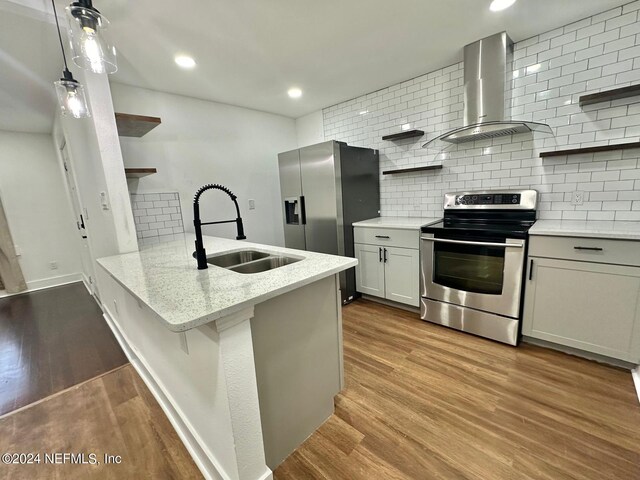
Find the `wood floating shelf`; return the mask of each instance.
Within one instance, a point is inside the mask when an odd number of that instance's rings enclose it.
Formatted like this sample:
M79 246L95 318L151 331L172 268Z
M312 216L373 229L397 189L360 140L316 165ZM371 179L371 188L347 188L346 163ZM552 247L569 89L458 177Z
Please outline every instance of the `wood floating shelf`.
M425 132L421 130L409 130L398 133L384 136L383 135L382 140L388 141L392 141L405 139L423 136Z
M157 173L157 168L125 168L125 174L127 178L139 178L153 174Z
M115 113L117 127L119 136L132 137L142 137L161 124L161 118L156 117L119 113Z
M633 142L629 143L590 147L561 150L540 153L541 158L561 156L579 154L583 154L630 149L636 148L640 148L640 142Z
M432 165L420 167L416 167L401 169L382 171L383 175L398 174L415 172L426 171L430 171L439 170L443 168L443 164L439 164L435 165Z
M615 89L579 97L579 105L582 106L625 98L640 95L640 84Z

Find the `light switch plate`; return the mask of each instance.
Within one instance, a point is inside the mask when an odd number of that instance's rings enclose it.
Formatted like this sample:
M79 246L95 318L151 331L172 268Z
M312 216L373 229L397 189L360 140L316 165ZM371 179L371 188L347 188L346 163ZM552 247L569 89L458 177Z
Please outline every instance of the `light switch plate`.
M103 210L109 210L109 206L107 194L107 193L103 191L101 192L100 193L100 199L101 205Z
M255 210L255 200L253 199L249 199L248 202L249 210Z

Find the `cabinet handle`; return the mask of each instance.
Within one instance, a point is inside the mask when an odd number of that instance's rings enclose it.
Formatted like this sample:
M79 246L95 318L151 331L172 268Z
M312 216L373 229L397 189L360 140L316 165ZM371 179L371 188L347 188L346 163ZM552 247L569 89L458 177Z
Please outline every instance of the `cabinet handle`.
M384 263L388 262L387 261L387 250L386 248L382 249L384 250Z
M383 248L379 247L379 262L382 262L383 258L382 257L382 249Z
M385 235L376 235L375 238L386 239L390 239L390 237Z
M590 247L574 246L575 251L576 250L591 251L603 251L603 248L599 247Z
M530 282L532 280L533 272L533 264L534 262L532 258L530 261L529 274L529 278Z

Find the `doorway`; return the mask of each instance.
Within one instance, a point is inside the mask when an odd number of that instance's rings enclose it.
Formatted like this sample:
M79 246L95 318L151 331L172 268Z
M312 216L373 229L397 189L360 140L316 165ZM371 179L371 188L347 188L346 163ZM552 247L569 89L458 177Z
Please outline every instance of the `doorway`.
M83 279L87 287L93 296L99 296L95 284L95 275L93 265L91 249L88 239L90 230L88 225L89 219L88 212L82 205L81 199L77 187L77 179L74 172L72 160L69 154L66 140L63 140L60 152L63 165L64 175L73 212L76 223L80 246L80 255Z

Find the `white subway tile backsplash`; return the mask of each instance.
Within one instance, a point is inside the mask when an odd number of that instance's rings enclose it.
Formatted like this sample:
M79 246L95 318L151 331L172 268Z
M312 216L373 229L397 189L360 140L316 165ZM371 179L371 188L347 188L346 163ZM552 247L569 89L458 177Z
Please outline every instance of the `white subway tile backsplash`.
M446 191L485 188L535 188L541 193L540 218L604 220L623 219L640 219L640 211L634 210L634 201L640 206L640 150L559 157L539 158L539 151L609 144L640 140L640 103L637 99L623 99L580 107L578 101L580 96L619 86L640 83L640 25L638 20L640 0L623 8L616 8L515 44L514 63L514 80L505 95L513 118L548 123L554 131L555 137L530 136L500 137L496 139L450 147L443 155L444 170L436 172L381 176L382 215L438 215L441 211L441 198ZM383 142L381 136L398 130L406 123L427 132L426 138L431 139L448 130L462 125L463 97L463 63L457 64L325 109L323 113L325 137L380 150L381 168L421 166L435 161L439 152L421 149L422 141ZM579 207L570 204L572 193L575 189L585 191L585 203ZM365 108L370 112L365 117L358 114ZM135 198L136 204L145 202L146 198Z
M618 7L604 12L600 14L594 15L592 18L592 23L602 22L607 20L621 15L622 13L622 7Z
M131 194L132 204L135 224L138 237L143 245L168 241L176 239L176 234L184 233L180 203L178 193L140 193L136 194Z
M600 22L578 29L576 33L576 40L593 37L605 31L605 22Z
M617 62L618 58L618 50L610 53L594 57L589 60L589 68L593 68L610 64Z
M579 30L589 26L592 22L592 18L590 17L585 19L575 22L564 27L563 31L566 33Z
M636 22L637 18L637 11L632 11L634 12L627 13L608 20L605 23L605 30L610 30L617 29L626 25L632 24Z

